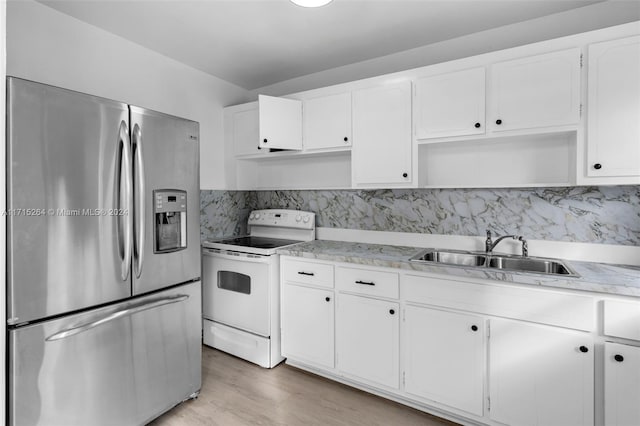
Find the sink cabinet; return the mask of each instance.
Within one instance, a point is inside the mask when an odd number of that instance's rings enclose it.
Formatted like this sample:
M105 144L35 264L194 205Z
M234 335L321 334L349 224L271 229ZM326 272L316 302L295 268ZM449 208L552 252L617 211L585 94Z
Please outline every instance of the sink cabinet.
M599 321L610 317L611 324L604 323L604 331L628 339L635 336L638 305L620 297L600 302L598 296L585 292L528 286L468 277L463 279L440 274L347 263L301 259L282 255L282 351L287 363L351 385L466 424L559 426L592 425L605 416L600 407L605 406L607 425L636 424L640 380L634 376L638 371L640 348L631 344L603 343L599 334ZM615 354L621 354L627 364L616 361ZM604 366L599 358L605 346ZM601 383L595 377L604 377L607 384Z
M489 345L490 418L503 424L529 426L585 426L594 424L593 412L594 408L594 349L593 338L586 333L503 319L491 319Z
M606 342L604 346L604 380L605 426L619 426L640 425L640 347L631 345Z

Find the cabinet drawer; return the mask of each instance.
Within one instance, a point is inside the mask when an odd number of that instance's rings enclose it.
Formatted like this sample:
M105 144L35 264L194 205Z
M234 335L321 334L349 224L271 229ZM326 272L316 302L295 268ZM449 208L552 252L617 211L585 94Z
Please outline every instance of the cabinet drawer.
M365 269L337 267L336 270L336 288L339 290L368 295L397 299L399 296L399 273L375 271Z
M283 258L281 264L281 273L284 281L295 282L305 284L309 284L322 287L333 288L334 284L333 265L306 261L300 261L288 258Z
M631 301L624 301L604 300L604 334L610 336L618 337L636 340L640 340L640 303Z
M486 283L476 283L429 277L405 275L402 283L403 299L409 302L420 303L479 313L553 325L591 332L595 327L595 299L589 296L569 294L548 290L531 289Z

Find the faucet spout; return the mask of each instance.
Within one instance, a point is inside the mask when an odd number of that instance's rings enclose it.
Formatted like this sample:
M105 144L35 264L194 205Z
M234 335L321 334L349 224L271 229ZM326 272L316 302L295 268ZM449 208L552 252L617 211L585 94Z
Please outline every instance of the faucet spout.
M485 241L485 251L488 255L492 254L493 250L499 243L505 239L510 238L514 240L521 241L522 243L522 255L526 257L528 254L528 246L526 241L523 236L515 235L506 235L498 237L494 242L492 239L492 235L490 230L487 230L486 233L487 237Z

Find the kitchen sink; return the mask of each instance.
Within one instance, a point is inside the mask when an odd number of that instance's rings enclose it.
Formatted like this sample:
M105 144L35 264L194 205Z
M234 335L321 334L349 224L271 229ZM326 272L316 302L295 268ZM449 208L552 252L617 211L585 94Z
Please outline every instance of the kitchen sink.
M451 250L445 250L427 249L420 252L409 259L410 261L428 263L437 263L457 266L470 267L481 267L493 269L554 275L571 276L575 277L579 276L563 262L559 260L535 257L529 257L506 255L500 255Z

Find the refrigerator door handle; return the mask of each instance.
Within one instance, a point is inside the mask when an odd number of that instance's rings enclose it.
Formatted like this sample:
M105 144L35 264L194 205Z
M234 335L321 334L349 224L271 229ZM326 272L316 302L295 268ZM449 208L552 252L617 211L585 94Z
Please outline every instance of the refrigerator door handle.
M146 213L145 209L146 205L145 198L145 180L144 163L142 145L142 132L137 122L134 126L132 134L132 146L134 153L135 160L134 169L136 173L135 180L136 187L134 187L135 209L134 217L136 220L134 227L135 231L134 242L135 240L134 253L134 268L136 278L140 278L142 271L144 259L145 219Z
M127 123L123 120L120 125L117 158L117 163L119 166L116 182L116 195L118 228L117 237L120 250L121 264L121 280L125 282L128 278L131 266L132 250L132 193L132 170L131 149Z
M126 308L109 314L99 319L54 333L45 339L48 342L64 339L84 332L118 319L136 314L148 310L171 304L178 303L189 299L189 295L183 294L179 294L170 297L154 300L144 303L138 305L130 306Z

